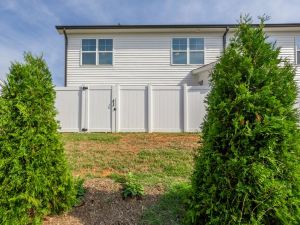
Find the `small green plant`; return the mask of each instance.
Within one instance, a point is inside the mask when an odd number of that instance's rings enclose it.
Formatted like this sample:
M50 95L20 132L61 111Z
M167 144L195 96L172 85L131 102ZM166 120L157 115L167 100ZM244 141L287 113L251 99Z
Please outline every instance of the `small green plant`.
M86 191L83 185L84 183L84 179L80 178L79 177L76 181L75 179L75 187L77 191L76 197L76 201L75 206L79 206L82 202L85 194L86 192Z
M144 190L143 186L139 183L138 182L135 176L130 172L129 172L125 178L124 176L124 180L122 194L123 198L125 199L129 197L133 198L134 197L142 197L144 194Z

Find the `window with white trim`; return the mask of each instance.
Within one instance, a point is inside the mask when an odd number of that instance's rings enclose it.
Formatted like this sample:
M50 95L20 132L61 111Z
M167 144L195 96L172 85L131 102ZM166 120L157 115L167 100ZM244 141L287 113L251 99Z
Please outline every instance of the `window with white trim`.
M99 53L98 59L99 59L98 63L101 65L105 64L108 65L112 65L113 63L113 40L111 39L99 39L98 42L98 49Z
M81 54L82 52L81 61L82 65L112 65L113 63L113 40L111 39L82 39L82 49Z
M179 64L177 65L184 64L204 64L204 39L202 38L173 38L172 41L172 64Z
M300 65L300 37L295 37L295 52L296 50L295 54L296 58L295 63L298 65Z
M82 65L96 65L96 39L82 39Z

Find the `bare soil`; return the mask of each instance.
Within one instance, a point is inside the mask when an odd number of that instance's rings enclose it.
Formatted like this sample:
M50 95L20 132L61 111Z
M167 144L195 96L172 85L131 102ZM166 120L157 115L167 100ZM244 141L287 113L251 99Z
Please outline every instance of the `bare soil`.
M46 217L43 224L46 225L114 225L133 225L138 224L140 218L144 210L155 203L159 198L162 190L156 189L146 190L146 195L141 199L133 199L123 200L121 194L121 186L110 179L97 178L89 180L85 183L86 193L85 197L81 204L68 213L62 215Z

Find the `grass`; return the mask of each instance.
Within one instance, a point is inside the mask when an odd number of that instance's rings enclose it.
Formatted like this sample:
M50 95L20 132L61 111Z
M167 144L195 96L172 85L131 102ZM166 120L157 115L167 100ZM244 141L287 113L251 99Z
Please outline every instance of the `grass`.
M164 193L157 204L147 209L144 214L142 220L142 224L180 224L181 218L183 214L183 204L182 202L189 191L189 178L192 172L193 166L193 159L199 136L196 134L162 134L155 133L151 134L143 133L120 133L116 134L108 133L88 133L80 134L76 133L70 134L68 133L63 135L67 157L74 175L85 180L104 177L112 179L119 183L129 171L133 174L137 182L145 187L145 191L161 189L160 193Z
M183 216L185 211L184 206L186 198L188 197L191 191L191 186L187 183L178 183L180 184L175 184L162 196L157 205L152 206L145 211L141 220L141 224L154 225L167 225L171 224L174 225L178 225L182 224L183 220Z
M197 135L193 134L129 134L93 133L85 134L63 134L63 139L65 143L68 160L74 175L86 179L98 177L110 177L112 178L132 172L137 178L141 184L150 187L160 185L164 187L168 187L175 182L186 181L190 175L192 170L194 149L197 144Z

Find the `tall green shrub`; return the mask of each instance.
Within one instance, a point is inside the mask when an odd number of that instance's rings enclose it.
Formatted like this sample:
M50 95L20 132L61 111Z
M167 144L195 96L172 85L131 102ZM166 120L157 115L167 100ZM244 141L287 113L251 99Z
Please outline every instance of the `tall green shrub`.
M6 83L3 87L0 99L0 224L14 225L29 224L40 224L43 216L52 213L57 213L70 208L75 201L76 192L74 187L73 180L68 169L65 158L63 146L58 131L58 124L55 119L56 111L54 106L55 98L55 94L49 70L44 60L40 57L35 57L30 54L24 54L25 63L13 63L8 74Z
M291 64L286 60L279 57L280 49L266 41L264 30L264 18L258 27L252 26L251 18L247 17L242 18L233 39L213 71L211 77L211 90L207 98L207 113L203 125L202 145L199 149L195 163L195 170L192 177L193 197L190 202L190 208L187 214L187 221L192 224L224 225L233 224L273 224L300 225L300 168L299 151L300 141L297 112L294 106L297 94L297 88L294 79L295 73Z

